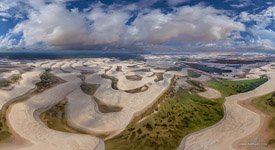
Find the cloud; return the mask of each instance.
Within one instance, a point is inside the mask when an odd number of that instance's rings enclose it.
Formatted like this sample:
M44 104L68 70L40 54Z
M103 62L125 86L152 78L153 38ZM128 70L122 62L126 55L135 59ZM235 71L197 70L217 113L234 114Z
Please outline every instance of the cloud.
M0 12L0 17L9 18L12 16L8 13L2 12Z
M153 10L146 14L140 14L137 18L129 28L130 33L128 34L133 41L149 41L153 43L159 43L172 41L183 42L181 43L190 42L206 42L218 40L222 39L226 37L233 31L240 31L244 30L244 26L240 23L234 21L225 15L221 15L219 11L211 7L206 7L198 5L193 7L187 6L178 8L173 12L168 14L164 14L159 10Z
M231 3L230 6L234 8L240 8L247 7L255 4L253 2L252 0L236 0L238 1L234 0L228 0L225 2L230 2Z
M249 33L253 35L255 42L252 44L254 44L266 47L266 48L273 49L275 50L275 31L274 33L275 25L274 27L275 21L275 6L271 6L257 14L250 14L246 12L242 12L239 17L241 22L253 24L249 26L247 30Z
M60 45L65 46L69 46L75 44L82 44L81 42L87 38L85 35L86 33L86 26L83 22L84 18L76 12L70 12L62 6L58 5L48 5L42 8L41 8L39 12L34 11L29 15L29 19L18 24L14 29L14 33L22 32L24 41L27 46L33 45L37 43L44 42L47 44L59 46Z
M5 18L2 18L1 20L2 22L6 22L9 21Z
M179 4L188 2L191 0L167 0L168 4L173 6Z
M126 30L125 24L129 18L128 13L117 10L104 11L102 8L93 8L90 12L86 13L79 12L78 10L74 10L68 11L63 5L51 4L42 8L37 12L36 10L29 15L29 19L18 24L15 28L13 32L18 33L22 32L24 41L26 46L30 46L34 45L38 43L46 43L47 45L59 47L70 48L86 48L91 46L116 43L120 41L122 37L122 35Z
M236 22L212 7L206 7L201 5L193 6L188 6L176 8L170 13L163 14L159 9L150 10L145 12L140 12L135 20L130 25L126 24L131 16L130 9L117 9L113 7L104 8L99 5L95 5L89 10L84 12L80 12L76 9L72 10L67 10L63 4L59 3L53 3L46 5L40 6L38 10L34 10L29 14L28 19L16 25L13 31L16 34L22 33L23 43L27 46L31 46L42 43L51 46L63 48L78 48L80 49L103 45L128 46L139 45L136 43L153 44L160 44L164 42L178 42L182 43L193 42L210 42L220 40L226 38L234 31L240 31L244 30L243 24Z

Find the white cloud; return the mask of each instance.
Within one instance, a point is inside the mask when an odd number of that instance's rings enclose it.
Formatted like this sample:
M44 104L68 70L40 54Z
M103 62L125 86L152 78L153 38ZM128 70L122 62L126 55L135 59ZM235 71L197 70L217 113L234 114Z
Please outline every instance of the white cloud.
M254 44L266 47L266 48L275 49L275 32L273 31L275 29L274 22L275 24L275 6L271 6L257 14L250 14L246 12L242 12L239 17L242 22L255 22L255 24L248 28L248 32L252 34L254 36L254 40L255 40ZM273 30L271 29L270 30L270 26L272 28L273 26Z
M132 6L116 9L118 8L110 6L107 8L102 9L101 5L95 5L83 12L79 12L77 9L71 10L67 10L64 5L62 0L60 0L51 4L46 4L41 0L30 3L33 6L39 6L29 12L28 19L16 25L13 31L14 34L22 33L23 41L21 42L27 46L31 46L39 44L63 48L90 48L94 46L107 45L111 45L130 46L137 45L137 43L158 44L165 42L179 42L184 44L187 43L205 42L207 43L225 39L229 37L233 31L244 31L244 25L233 20L224 14L223 11L218 10L211 7L206 7L201 5L180 7L169 13L165 14L158 9L152 10L147 10L144 12L140 12L136 19L129 25L125 24L131 16L130 10L137 8Z
M15 48L21 46L21 45L20 41L18 41L13 38L12 39L13 34L9 32L7 34L0 36L0 48L3 49L8 49Z
M253 5L255 4L251 1L253 0L236 0L238 1L234 0L228 0L225 2L231 2L230 6L234 8L240 8L247 7L251 5Z
M189 2L191 0L167 0L168 4L171 5L176 5L182 3Z
M244 26L240 23L236 22L232 20L228 17L224 15L219 15L219 11L211 7L197 6L191 7L187 6L185 7L177 8L175 12L168 14L163 14L158 10L154 10L147 14L143 15L139 15L137 19L133 22L133 26L130 27L130 31L129 38L133 38L133 41L149 41L155 43L167 42L171 41L186 42L198 42L213 41L222 39L228 36L233 30L239 31L244 30Z
M10 18L11 16L9 13L1 12L0 13L0 17Z
M2 22L6 22L9 21L5 18L2 18L1 20Z

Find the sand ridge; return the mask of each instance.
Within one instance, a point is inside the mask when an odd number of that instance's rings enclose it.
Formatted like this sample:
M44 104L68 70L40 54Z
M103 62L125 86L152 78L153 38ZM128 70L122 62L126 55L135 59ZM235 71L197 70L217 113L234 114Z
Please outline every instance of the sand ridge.
M244 93L233 95L226 98L224 105L225 109L225 117L217 124L211 127L201 131L192 134L186 137L182 142L178 149L193 150L197 150L201 149L208 150L233 149L236 149L231 145L236 141L248 135L253 133L259 127L261 123L260 115L239 105L239 102L245 101L252 98L261 96L269 93L275 91L275 70L270 68L270 64L264 67L269 66L267 74L269 80L265 83L254 90ZM263 74L261 71L257 74Z

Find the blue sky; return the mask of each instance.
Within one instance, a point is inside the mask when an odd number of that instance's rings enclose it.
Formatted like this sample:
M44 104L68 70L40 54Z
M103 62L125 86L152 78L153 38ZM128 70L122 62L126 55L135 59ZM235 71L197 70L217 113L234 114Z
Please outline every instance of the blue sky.
M156 50L159 49L165 49L190 50L195 49L202 50L206 49L215 50L231 50L242 49L275 50L275 1L271 0L210 0L206 1L194 0L86 0L0 0L0 49L5 50L28 49L40 50L77 49L83 49L88 50L112 48Z

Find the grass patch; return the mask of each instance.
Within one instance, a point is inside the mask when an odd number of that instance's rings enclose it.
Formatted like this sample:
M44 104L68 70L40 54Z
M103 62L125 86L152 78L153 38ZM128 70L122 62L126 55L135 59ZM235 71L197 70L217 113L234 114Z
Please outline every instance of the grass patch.
M143 92L147 90L148 90L149 87L146 85L143 86L135 89L127 90L123 91L125 92L134 94L132 93L138 93Z
M122 70L122 66L117 66L116 70L117 72L121 72Z
M150 72L152 70L149 68L145 68L147 69L141 69L133 70L133 72Z
M57 77L48 71L45 71L40 77L40 79L41 81L37 83L36 84L36 88L37 86L36 92L40 92L39 93L44 91L49 88L50 88L54 85L57 84L62 81L62 80Z
M11 83L15 83L20 82L18 81L22 79L22 78L20 74L17 74L13 75L7 80Z
M88 95L93 95L96 91L100 85L96 84L92 84L82 83L84 84L80 84L82 85L80 86L83 92L87 94Z
M155 73L155 74L157 78L153 80L156 82L161 81L164 79L163 75L165 74L163 73Z
M138 81L142 80L142 76L138 75L130 75L125 77L127 78L125 79L132 81Z
M160 107L158 112L149 116L141 122L135 123L130 124L125 131L124 130L121 134L114 138L106 141L106 149L119 150L139 149L154 150L165 150L176 149L180 143L183 137L190 133L194 132L212 125L216 123L223 118L222 101L212 101L204 98L197 95L181 89L176 94L174 98L170 98L164 101Z
M186 82L193 86L191 90L191 91L198 92L202 92L206 91L206 90L201 82L193 80L187 80Z
M0 141L3 141L11 137L12 134L10 133L9 128L7 124L6 116L6 112L5 111L1 111L0 116Z
M76 131L70 127L69 127L65 118L65 106L66 102L64 101L61 102L54 106L50 109L40 114L40 117L41 121L45 123L49 128L60 131L65 132L75 133L78 131Z
M218 80L214 79L209 81L208 84L208 86L215 89L219 91L224 95L222 96L228 96L233 95L239 93L243 93L248 91L253 90L267 81L268 81L268 78L265 76L263 76L257 79L245 80L236 81L224 80Z
M196 78L198 78L202 75L192 70L188 69L187 72L189 77Z
M13 75L7 79L0 80L0 89L2 87L6 87L10 86L10 84L18 83L20 79L22 79L21 75L19 74L15 74L17 75Z
M273 136L272 136L268 142L268 145L274 145L275 143L275 104L274 106L275 98L275 92L268 94L264 96L254 99L251 104L255 107L257 108L271 117L268 128L269 132L271 132Z
M0 80L0 89L2 87L6 87L10 86L10 82L6 80Z

